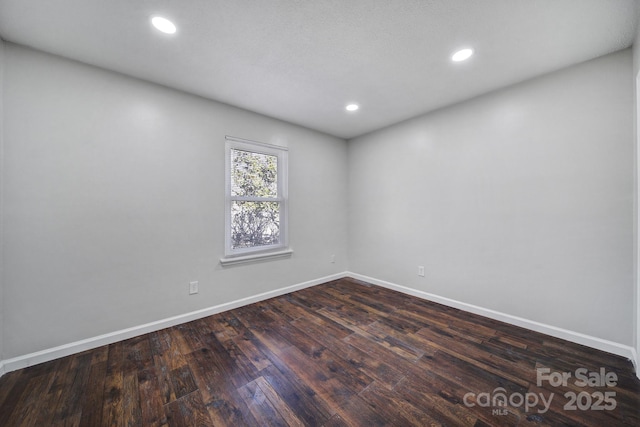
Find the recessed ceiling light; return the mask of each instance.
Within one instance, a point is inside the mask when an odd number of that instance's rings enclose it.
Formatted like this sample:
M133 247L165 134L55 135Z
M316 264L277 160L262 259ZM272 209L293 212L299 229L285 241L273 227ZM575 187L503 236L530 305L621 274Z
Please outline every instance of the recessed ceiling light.
M345 107L345 109L348 111L355 111L359 109L359 105L355 104L350 104Z
M463 61L469 58L473 55L473 50L469 48L465 48L458 51L453 54L451 58L453 62L458 62Z
M173 34L176 32L176 28L175 24L167 19L159 16L156 16L151 19L151 21L154 27L160 31L167 34Z

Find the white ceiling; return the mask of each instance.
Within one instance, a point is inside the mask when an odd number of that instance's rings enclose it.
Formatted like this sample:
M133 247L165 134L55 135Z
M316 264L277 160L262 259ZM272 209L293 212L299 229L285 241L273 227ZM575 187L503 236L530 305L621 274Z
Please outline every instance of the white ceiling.
M631 46L637 18L635 0L224 0L0 0L0 38L175 88L349 139L420 114L526 79ZM179 31L170 37L154 30L148 20L156 13L175 21ZM452 63L449 56L460 47L472 47L477 53L465 63ZM352 101L362 105L356 113L345 113L344 106Z

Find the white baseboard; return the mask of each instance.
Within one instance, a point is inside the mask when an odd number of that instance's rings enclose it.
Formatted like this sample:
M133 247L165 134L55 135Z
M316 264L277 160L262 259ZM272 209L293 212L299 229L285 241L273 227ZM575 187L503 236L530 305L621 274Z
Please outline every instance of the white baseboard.
M639 380L640 378L640 360L638 356L639 356L637 351L636 348L632 347L631 349L632 355L631 360L634 366L635 371L637 376Z
M355 273L348 271L347 276L373 284L448 306L521 327L583 345L631 359L634 364L637 359L635 351L632 347L618 343L534 321L466 303L433 294L396 284ZM638 365L636 365L636 375L638 375Z
M77 353L131 338L209 316L271 298L320 284L346 277L346 272L336 274L305 282L267 292L184 314L125 329L86 339L5 360L0 362L0 375L37 364L46 362Z
M345 277L349 277L455 308L542 333L631 359L636 370L636 374L640 379L640 361L636 350L632 347L580 333L507 314L429 293L378 279L351 272L343 272L252 296L188 313L102 335L9 359L0 361L0 375L37 364L46 362L98 347L181 324L271 298Z

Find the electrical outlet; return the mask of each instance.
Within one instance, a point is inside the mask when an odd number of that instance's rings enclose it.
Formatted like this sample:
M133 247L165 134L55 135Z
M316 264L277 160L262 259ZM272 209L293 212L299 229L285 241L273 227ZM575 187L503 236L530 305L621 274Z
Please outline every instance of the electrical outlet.
M199 293L198 292L198 287L199 283L198 281L194 281L189 283L189 293L190 295Z
M425 275L425 267L423 266L418 266L418 276L424 277Z
M330 259L330 263L335 263L336 259L336 256L335 255L331 255Z

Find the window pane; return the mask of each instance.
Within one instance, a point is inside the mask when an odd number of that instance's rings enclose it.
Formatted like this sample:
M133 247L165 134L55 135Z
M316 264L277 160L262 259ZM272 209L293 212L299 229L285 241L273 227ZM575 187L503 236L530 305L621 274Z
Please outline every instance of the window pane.
M259 202L233 201L231 209L231 239L232 249L248 248L278 244L280 236L280 202Z
M232 149L231 154L232 170L231 175L231 196L277 197L277 156Z

